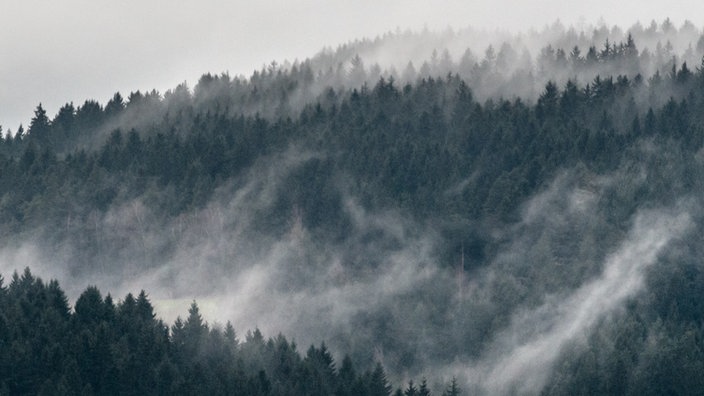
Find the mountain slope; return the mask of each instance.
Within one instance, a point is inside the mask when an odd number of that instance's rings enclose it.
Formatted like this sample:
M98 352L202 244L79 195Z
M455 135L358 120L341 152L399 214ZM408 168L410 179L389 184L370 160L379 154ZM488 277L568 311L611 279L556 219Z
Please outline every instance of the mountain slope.
M282 331L307 344L324 342L365 368L380 361L393 377L460 378L464 389L481 393L659 393L701 388L686 384L698 376L674 375L667 366L692 374L701 366L701 264L702 128L704 73L674 60L669 71L647 76L643 53L630 40L598 55L590 72L627 71L543 85L537 98L478 99L473 80L456 73L421 77L409 82L379 75L373 84L312 89L322 81L309 65L257 74L248 81L205 75L191 93L184 85L164 95L134 93L126 102L118 95L104 107L91 101L76 109L68 105L51 121L40 105L26 133L1 140L0 152L0 230L4 268L27 265L68 281L67 292L77 297L86 282L119 292L147 288L158 309L195 296L216 315L241 327L258 326L269 335ZM295 100L286 95L311 90Z

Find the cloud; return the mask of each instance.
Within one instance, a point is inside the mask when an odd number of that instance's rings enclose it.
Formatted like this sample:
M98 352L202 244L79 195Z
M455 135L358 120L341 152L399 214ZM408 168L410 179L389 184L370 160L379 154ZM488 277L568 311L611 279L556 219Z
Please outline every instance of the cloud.
M487 394L538 394L552 372L552 366L566 345L583 341L600 319L617 311L625 301L634 296L643 288L645 270L656 262L658 256L674 238L681 237L691 226L690 216L681 210L646 211L637 215L630 233L617 250L606 258L602 274L565 296L554 296L547 298L544 304L535 309L514 313L510 326L499 334L483 359L470 369L475 380Z

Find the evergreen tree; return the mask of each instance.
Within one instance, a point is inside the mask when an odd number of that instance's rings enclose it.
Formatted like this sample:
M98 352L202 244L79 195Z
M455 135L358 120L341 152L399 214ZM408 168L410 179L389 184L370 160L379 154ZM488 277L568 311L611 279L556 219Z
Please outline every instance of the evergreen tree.
M403 392L404 396L417 396L418 394L418 390L415 385L414 386L413 380L410 380L407 387L405 391Z
M461 391L457 383L457 381L455 377L453 377L450 383L447 387L445 391L443 392L443 396L457 396L461 394Z
M388 396L391 394L392 388L388 382L385 372L381 363L377 362L373 371L370 375L369 382L369 392L368 390L370 396Z
M37 107L34 112L34 116L31 120L28 132L30 137L31 138L42 144L48 143L49 136L50 130L50 122L45 111L40 103Z
M430 391L427 384L427 381L424 377L418 390L418 396L430 396Z

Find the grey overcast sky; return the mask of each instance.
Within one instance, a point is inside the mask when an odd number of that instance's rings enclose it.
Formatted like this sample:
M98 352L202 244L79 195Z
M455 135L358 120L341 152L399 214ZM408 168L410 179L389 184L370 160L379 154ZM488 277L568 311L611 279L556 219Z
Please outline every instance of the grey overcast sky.
M52 118L63 103L72 102L79 106L85 99L95 99L104 104L116 91L126 95L131 91L156 89L163 92L186 80L192 86L201 74L207 72L249 75L254 69L271 62L307 58L325 46L335 46L356 38L371 37L397 29L433 29L473 27L493 29L498 28L516 31L542 27L558 19L567 25L581 22L617 24L625 29L640 21L645 24L654 19L659 22L668 17L678 26L687 18L700 28L704 25L704 4L699 0L669 2L594 0L535 0L531 1L499 0L230 0L0 0L0 126L15 131L20 123L27 125L37 104L42 103Z

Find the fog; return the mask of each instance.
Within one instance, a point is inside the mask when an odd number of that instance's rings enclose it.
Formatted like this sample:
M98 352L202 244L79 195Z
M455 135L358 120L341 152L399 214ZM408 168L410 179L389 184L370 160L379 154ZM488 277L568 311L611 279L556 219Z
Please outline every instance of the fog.
M0 28L0 87L0 125L15 132L20 124L27 125L37 104L41 103L54 115L62 104L69 102L80 103L89 98L105 102L116 92L146 91L154 89L164 92L185 81L193 86L201 74L228 72L232 75L250 75L253 70L274 61L281 63L311 57L323 47L333 48L354 38L373 37L398 29L422 30L424 26L438 31L451 27L457 30L471 26L491 32L497 29L515 32L541 28L558 20L579 30L585 24L601 21L626 27L638 21L647 26L654 17L669 16L678 27L688 18L699 28L704 22L696 11L700 5L693 1L679 2L676 8L660 2L614 2L546 1L538 3L518 3L511 1L472 1L447 0L432 5L422 1L348 2L332 2L313 0L292 3L278 0L252 2L186 1L166 6L162 1L138 2L133 0L112 4L100 4L84 0L70 0L58 4L37 0L1 4L0 11L4 22Z
M704 54L704 40L701 29L688 21L677 27L669 18L644 24L636 23L627 28L612 25L581 23L578 27L557 21L542 28L516 33L475 28L435 30L396 30L374 38L357 39L334 48L326 48L303 60L272 62L254 71L249 77L226 74L205 74L195 85L181 84L163 93L163 104L145 111L143 106L134 106L137 111L128 111L115 122L106 124L94 143L100 145L106 134L116 127L146 129L153 123L161 122L169 115L178 114L181 105L193 99L201 111L215 108L232 116L256 115L273 120L289 117L296 119L305 107L318 103L328 106L337 105L344 95L354 90L371 89L382 79L393 81L397 89L431 79L443 79L454 75L466 82L477 102L519 99L533 105L551 81L561 90L571 81L581 90L589 86L593 93L604 88L599 85L635 84L634 94L616 105L613 112L631 113L633 109L629 100L643 112L652 107L658 107L671 97L681 97L685 93L669 88L656 88L658 81L667 80L687 64L690 71L697 69ZM188 131L189 125L174 123L177 131ZM162 98L158 92L152 91L151 96ZM633 120L624 116L625 123Z
M338 178L338 188L344 197L342 210L351 219L347 237L334 243L317 241L301 223L302 214L293 208L284 234L272 234L259 224L276 205L292 172L311 161L327 155L292 145L284 152L259 159L243 177L222 185L206 208L160 223L139 199L112 208L94 219L98 240L106 246L94 268L75 268L72 263L80 254L80 241L67 241L59 252L45 248L43 240L26 240L0 251L0 273L8 275L27 266L44 279L57 278L73 302L89 283L120 299L127 293L147 290L159 316L170 323L184 314L191 300L196 300L210 324L232 321L239 334L256 327L270 337L282 332L303 346L324 341L340 356L347 352L364 365L373 360L382 362L396 382L422 374L435 383L455 374L464 388L484 394L538 394L552 372L552 366L567 346L580 345L597 323L620 312L622 305L642 291L646 272L673 240L684 236L691 227L690 214L696 206L684 200L675 207L643 210L632 216L630 230L623 238L599 245L599 234L610 227L599 203L605 191L626 181L645 184L644 169L600 176L578 169L569 169L557 176L545 189L524 203L520 223L491 231L499 249L487 265L468 272L466 278L455 278L453 270L441 265L445 244L434 224L422 224L398 210L369 211L347 192L345 177Z
M155 189L91 213L83 225L94 238L96 257L86 257L84 240L47 241L40 230L29 230L0 248L0 273L6 276L27 267L44 279L57 278L73 303L88 284L118 299L145 289L161 318L170 323L184 315L191 300L196 300L210 324L232 321L239 334L258 327L267 337L282 333L304 346L323 341L340 357L348 353L365 367L375 360L383 363L396 383L425 374L436 385L456 375L465 389L481 394L540 394L566 350L582 346L595 328L622 314L624 306L646 291L648 273L678 240L693 235L701 203L692 197L678 197L677 203L646 202L631 213L615 215L609 199L625 201L653 177L646 157L658 154L661 142L643 141L630 149L643 163L623 163L613 172L598 173L580 164L568 167L541 184L538 192L521 203L517 221L504 223L493 219L419 219L400 207L366 205L353 186L362 182L340 172L333 174L331 190L341 197L339 235L322 235L306 227L304 210L289 196L294 175L308 164L338 155L295 142L260 157L238 176L221 182L206 204L170 217L157 214L148 202ZM496 98L521 98L532 104L543 92L547 80L562 86L572 79L583 87L599 74L649 77L702 58L701 29L691 24L672 25L669 21L624 29L579 21L569 26L553 20L544 28L515 33L510 21L501 32L478 22L478 28L404 30L317 51L340 42L327 24L310 37L315 49L296 45L272 58L310 56L308 60L268 64L250 78L226 75L176 87L172 79L216 69L227 70L235 55L207 64L209 52L246 53L239 45L199 44L219 35L233 36L227 17L240 9L219 13L214 4L208 4L215 28L205 31L188 24L199 18L182 9L167 24L183 24L187 40L154 27L118 30L108 22L108 30L124 36L123 47L107 47L146 59L153 49L148 42L129 47L143 35L155 38L154 47L173 46L160 60L163 70L106 77L111 69L102 63L95 66L107 74L97 76L74 69L99 96L141 85L169 87L163 96L154 93L154 106L128 102L123 112L98 127L76 147L99 147L114 128L138 128L146 138L151 124L174 125L174 134L187 134L196 128L179 120L181 110L221 113L228 117L256 114L268 119L298 115L309 104L337 105L344 94L371 86L382 77L405 85L454 73L467 81L479 103ZM616 101L610 110L618 127L630 122L634 114L683 93L651 85L634 87L635 96ZM583 51L625 41L631 32L639 51L633 57L587 64L582 57L569 64L564 57L575 45ZM273 49L304 38L284 33L297 30L287 22L272 34L241 41L266 48L232 68L253 71L251 63L269 57L264 41L278 41ZM476 169L442 194L457 197L485 170ZM298 22L319 3L314 1L294 8L291 19ZM63 99L91 95L80 89L72 92L59 84L53 86ZM78 51L100 52L102 44L78 41ZM28 65L36 63L36 54L24 53L14 42L11 46ZM465 239L480 245L481 254L465 254ZM241 29L256 37L252 22L240 14ZM420 8L408 7L400 16L416 22ZM370 18L370 28L388 27L379 15ZM19 70L12 62L0 74L7 79ZM459 3L449 2L446 11L461 15ZM149 4L143 15L157 17L158 9ZM13 79L12 90L21 92L23 78ZM349 5L320 9L335 15ZM46 75L50 81L64 81L61 73ZM358 34L345 23L339 34ZM332 86L339 96L323 100ZM115 5L114 15L132 16ZM443 19L431 13L433 29ZM44 96L26 88L33 101ZM371 15L355 11L351 21ZM112 81L108 88L95 82L102 78ZM254 9L258 20L269 8ZM378 14L397 9L382 5ZM293 81L289 92L279 86ZM67 220L66 231L78 226ZM117 63L115 70L132 69ZM291 11L286 5L276 12Z
M646 269L656 261L658 255L672 238L680 237L691 224L688 215L680 210L666 211L650 211L638 215L629 234L616 251L607 257L602 274L598 278L590 280L566 296L547 296L545 304L535 309L515 314L509 327L498 335L494 346L490 348L492 356L477 369L480 373L478 380L488 394L538 394L544 385L553 365L567 343L583 342L597 322L621 308L625 300L632 297L642 289Z
M291 213L289 230L284 236L259 232L263 213L272 210L290 173L319 154L293 147L286 152L262 159L254 165L243 180L236 180L220 188L212 202L201 210L163 223L155 222L153 215L139 199L113 208L94 220L99 243L104 244L103 256L90 268L75 268L75 258L81 255L80 241L68 240L57 253L40 240L18 242L16 246L0 250L0 273L8 275L27 267L44 279L57 278L73 303L87 285L94 285L120 299L127 293L147 290L159 316L171 324L179 314L183 316L192 299L198 302L206 319L213 323L231 321L241 334L256 327L270 337L282 332L304 346L324 340L341 351L361 353L361 360L371 360L375 337L373 328L364 329L361 320L379 324L376 315L391 309L394 315L407 312L411 308L402 306L404 297L417 291L421 285L443 279L433 261L434 237L432 229L423 228L395 212L369 213L351 197L345 199L344 210L352 221L351 236L335 245L326 245L314 240L300 222L300 214ZM364 343L359 349L354 343Z

